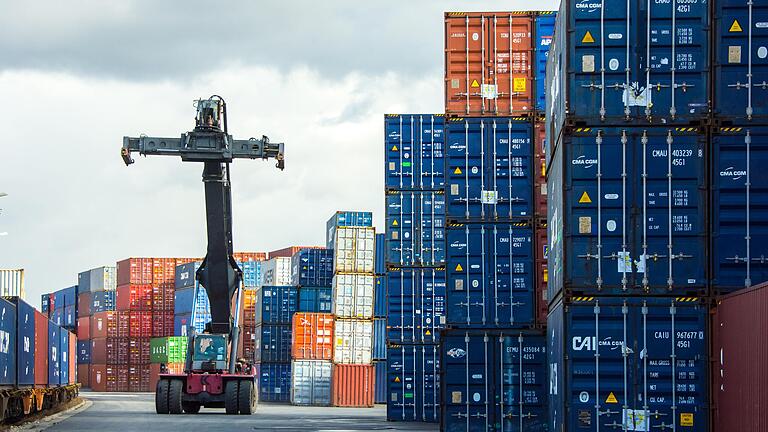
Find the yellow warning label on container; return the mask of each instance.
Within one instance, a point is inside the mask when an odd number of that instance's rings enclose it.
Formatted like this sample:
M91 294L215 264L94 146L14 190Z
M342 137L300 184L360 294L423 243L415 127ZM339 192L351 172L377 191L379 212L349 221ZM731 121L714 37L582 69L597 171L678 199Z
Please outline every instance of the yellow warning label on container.
M454 174L462 174L462 172L460 168L458 167L454 170Z
M614 404L619 402L618 401L613 392L610 392L606 400L606 403L610 403Z
M514 78L513 81L513 91L516 92L526 92L527 84L527 79L523 77L524 78Z
M544 282L548 282L548 270L546 267L543 271L543 280Z
M693 413L680 413L680 425L682 426L686 426L690 427L694 426L694 417Z
M735 18L729 30L729 32L742 32L743 30L738 21Z
M480 86L477 80L476 79L472 81L471 86L473 88L479 88Z
M401 381L399 377L395 377L394 381L395 383L399 383Z
M393 220L392 226L398 226L398 224L397 220Z
M459 272L463 271L463 266L462 268L461 264L457 264L456 269L455 267L455 271L459 271Z
M398 147L395 145L393 145L392 150L393 151L398 151Z
M585 190L579 200L579 203L592 203L592 201L587 192Z
M587 31L582 39L582 43L594 43L595 41L590 31Z
M431 333L428 329L427 331L426 329L425 334L427 336L431 335Z

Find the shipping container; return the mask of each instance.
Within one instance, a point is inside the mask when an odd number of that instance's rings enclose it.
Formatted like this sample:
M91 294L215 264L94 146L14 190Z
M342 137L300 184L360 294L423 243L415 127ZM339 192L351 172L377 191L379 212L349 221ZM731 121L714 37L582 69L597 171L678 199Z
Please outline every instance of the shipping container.
M173 334L179 336L188 336L192 333L190 327L194 326L195 332L199 334L204 332L206 324L212 320L210 314L196 314L194 318L194 324L192 321L192 315L188 313L189 314L174 315L173 322Z
M764 415L767 402L766 391L768 384L768 344L765 339L768 332L768 290L765 283L750 289L745 290L718 299L712 315L712 342L711 355L713 360L712 381L713 409L713 430L720 432L732 431L749 432L760 432L768 430L768 418Z
M84 364L91 364L91 340L86 340L84 341L77 341L77 365Z
M447 234L448 253L446 270L447 288L447 324L452 325L475 327L519 328L533 326L535 303L533 233L529 224L453 224L448 227Z
M125 311L135 310L150 311L152 310L152 284L130 284L128 285L119 285L116 289L116 310Z
M291 362L287 363L260 363L255 366L258 371L259 381L259 402L290 402L291 394Z
M78 295L77 309L76 314L78 318L83 317L88 317L92 314L91 310L92 300L92 292L80 292Z
M2 332L2 326L0 326L0 351L4 351L4 347L5 343L16 343L15 350L8 346L8 351L15 355L16 367L9 371L12 375L13 382L19 386L29 386L35 384L35 365L36 361L35 346L35 309L18 296L6 296L5 300L9 302L13 307L11 319L15 321L15 337L3 341ZM0 306L0 313L2 313L2 306Z
M493 117L489 118L451 118L447 123L446 184L446 212L448 220L479 221L497 221L533 217L533 164L532 125L529 119L518 117Z
M186 360L187 346L187 337L179 336L174 336L170 337L164 337L152 338L150 341L150 363L161 363L165 364L172 363L182 363Z
M128 336L133 338L138 337L148 338L152 336L152 332L153 316L151 312L132 311L127 313L130 325Z
M34 349L35 354L34 358L35 362L34 369L34 384L37 386L46 386L48 383L48 376L49 372L48 363L48 352L49 348L48 344L49 322L47 316L42 313L35 311L34 318L35 322Z
M130 338L126 337L108 337L106 338L95 338L91 339L91 351L90 355L92 364L128 365L130 354L129 342Z
M535 278L536 314L535 319L537 325L546 326L549 300L548 293L548 258L549 244L547 240L548 227L545 220L534 227L535 247L535 269L536 273Z
M0 269L0 296L14 296L23 298L25 297L24 282L24 269Z
M534 55L535 81L535 107L538 114L544 114L546 107L546 68L549 50L551 46L555 29L556 17L556 11L540 11L535 13L534 21L535 23Z
M373 217L371 212L336 211L326 223L326 247L329 249L334 249L334 246L337 239L336 232L337 228L342 227L372 227L373 225L372 221Z
M152 258L130 258L128 259L117 262L116 269L117 274L116 281L116 285L117 287L130 284L152 284L152 271L153 267Z
M78 273L78 289L80 293L86 292L109 291L114 291L116 288L116 268L109 266L100 267Z
M386 273L386 233L376 233L375 236L375 247L374 256L375 260L374 265L374 273L377 275L382 275Z
M130 322L128 314L124 312L112 311L103 312L95 313L91 318L91 323L90 334L91 338L114 337L128 337Z
M262 262L261 265L261 280L259 286L286 286L292 284L292 266L290 257L278 257Z
M388 292L387 338L390 343L438 343L440 330L446 326L446 276L445 267L439 268L390 268L386 280Z
M333 272L333 250L329 249L302 249L295 253L291 258L291 285L302 287L306 286L321 287L330 287L332 282Z
M7 366L0 368L0 386L12 386L16 384L17 352L18 348L17 337L17 308L12 302L0 297L0 363Z
M151 361L151 354L150 337L130 337L128 340L128 365L133 366L148 365Z
M201 263L199 262L190 262L176 266L175 272L174 285L176 290L193 287L194 287L200 284L196 282L196 273Z
M548 175L549 221L552 271L549 281L549 298L551 303L561 291L578 295L617 294L638 294L697 295L707 287L707 208L705 160L707 148L706 135L700 135L696 128L631 128L609 127L577 129L558 143Z
M444 264L445 258L445 196L443 191L417 192L391 190L386 193L386 263L401 266L432 266Z
M280 249L269 252L268 255L269 259L280 257L292 258L297 253L302 250L310 250L314 249L319 250L325 249L325 246L292 246Z
M47 317L49 313L49 312L53 310L53 304L52 306L53 301L52 296L51 294L44 294L42 295L41 296L41 311L46 314Z
M533 183L534 185L533 195L534 209L534 217L541 219L546 219L548 213L546 159L547 146L546 139L546 130L545 123L538 121L533 125L534 141Z
M75 330L77 325L77 309L75 305L69 305L64 308L63 313L63 319L62 326L70 330Z
M333 356L334 338L333 340L334 320L334 315L325 313L297 313L293 315L292 324L292 335L291 358L295 360L331 360Z
M331 313L332 311L332 302L333 296L331 287L319 287L303 286L298 288L298 295L299 299L298 312Z
M373 363L375 376L374 383L374 404L387 404L387 385L388 381L387 374L387 361L374 361Z
M277 324L262 324L256 326L254 330L255 357L255 361L271 363L280 362L290 362L291 358L292 338L291 325Z
M78 287L76 285L74 286L62 289L53 293L54 297L55 308L60 309L70 306L76 306L77 304Z
M386 189L411 190L441 190L444 185L444 157L445 135L444 130L445 122L443 114L386 114L384 118L386 172L385 177L385 185Z
M373 318L373 331L372 354L372 360L386 360L387 348L387 322L386 318Z
M753 121L757 124L765 124L768 117L768 86L766 77L768 72L768 5L762 2L742 0L721 0L714 3L713 43L715 52L713 81L714 89L714 114L717 118L733 120L741 124L746 124L745 120Z
M546 341L543 332L506 330L453 330L444 333L441 355L442 375L441 383L443 406L441 414L441 429L448 432L469 431L493 431L542 432L550 430L547 425L547 390L550 383L547 377L547 362Z
M447 115L463 116L525 115L531 113L535 106L534 96L533 39L534 29L533 18L531 12L446 12L445 19L445 107Z
M297 311L298 303L298 289L293 286L262 286L256 292L255 322L266 324L290 324L292 315Z
M115 300L116 296L116 291L99 291L91 293L91 309L90 307L91 314L95 314L100 312L113 311L115 310L116 302Z
M331 401L333 406L342 407L373 407L373 403L375 379L373 365L369 364L334 364L332 376L333 380Z
M749 127L721 127L714 130L711 146L713 152L712 165L712 243L711 248L713 261L711 284L715 293L728 293L768 281L768 200L768 172L762 169L768 161L768 127L753 126Z
M293 360L291 364L291 403L295 405L316 406L329 406L331 402L332 370L333 366L330 361L320 360Z
M90 364L77 364L77 382L80 383L82 388L90 388Z
M148 365L138 366L130 365L128 368L128 391L133 392L149 392L150 390L149 384L151 380L150 371Z
M709 430L708 381L708 307L696 298L632 297L577 297L567 303L558 302L551 307L547 329L550 369L550 393L549 424L553 431L598 431L610 424L619 429L649 431L667 429L705 432Z
M375 276L374 281L374 310L373 308L374 317L387 317L387 279L386 274Z
M67 364L68 370L67 379L67 383L71 385L77 383L77 343L76 334L67 331L67 341L68 345L67 356Z
M394 421L438 422L440 415L440 357L439 346L434 344L419 344L417 345L390 345L387 354L387 363L388 367L387 376L387 420Z
M92 391L103 392L115 392L121 390L118 384L118 375L120 372L119 366L99 364L92 364L90 370L90 383Z
M334 267L334 272L361 273L373 274L374 270L375 236L375 230L371 227L338 227L335 232Z
M552 84L547 93L548 129L555 141L566 123L578 126L608 124L698 124L707 119L710 109L709 57L710 24L709 1L691 0L682 5L641 0L629 0L604 9L602 3L562 2L557 18L554 41L550 49L547 82Z
M237 262L252 262L265 261L267 258L267 252L236 252L232 255Z
M374 281L375 277L371 274L348 274L336 273L333 278L333 300L332 304L333 308L333 313L338 317L346 318L369 319L373 318L374 290Z
M91 336L90 333L91 319L88 315L84 317L77 318L77 339L81 341L85 341L89 340Z
M333 359L335 364L370 364L372 360L373 326L372 320L344 320L336 319L334 329L334 344Z

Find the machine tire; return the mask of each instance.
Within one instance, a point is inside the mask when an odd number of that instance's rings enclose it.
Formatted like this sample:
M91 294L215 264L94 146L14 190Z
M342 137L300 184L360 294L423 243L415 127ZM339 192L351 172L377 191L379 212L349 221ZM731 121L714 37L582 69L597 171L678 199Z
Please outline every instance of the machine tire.
M235 380L228 380L225 385L225 408L226 414L238 414L239 385L239 381Z
M251 415L255 411L256 403L255 387L253 381L246 381L244 380L239 382L239 393L238 397L239 413L242 415Z
M168 414L169 412L168 402L169 384L169 380L164 379L160 379L156 387L155 403L156 409L156 414Z
M168 410L170 414L181 414L183 411L182 404L183 382L182 380L175 379L169 380L168 401Z
M184 413L189 414L198 414L200 411L201 407L200 403L194 402L182 402L182 406Z

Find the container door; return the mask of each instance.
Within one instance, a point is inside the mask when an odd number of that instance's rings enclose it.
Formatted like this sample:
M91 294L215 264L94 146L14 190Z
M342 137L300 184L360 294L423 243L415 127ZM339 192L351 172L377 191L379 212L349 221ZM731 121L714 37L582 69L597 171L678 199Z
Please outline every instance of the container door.
M484 155L486 150L485 123L481 121L470 121L452 117L448 122L446 177L447 186L446 207L446 214L449 219L479 219L484 217L484 207L482 203L482 193L486 186L485 164Z
M445 432L482 432L491 430L493 405L495 401L492 388L492 377L496 372L496 363L493 358L496 341L492 341L487 336L465 334L464 337L455 336L445 341L443 345L445 371L444 376L445 396L443 412L444 418Z
M543 336L530 336L512 333L508 335L495 336L497 353L493 356L498 365L493 379L496 393L494 412L494 423L499 431L538 432L548 431L548 421L547 412L548 402L547 395L548 383L546 369L547 359L546 342Z
M391 421L415 421L438 422L440 409L439 397L440 393L439 373L440 367L438 345L392 345L388 351L388 381L387 419Z
M417 207L416 199L419 199L418 194L411 192L389 191L386 198L387 214L387 231L389 236L387 262L403 266L414 265L415 255L419 252L415 250L417 223L414 211Z
M445 261L445 239L444 235L445 223L445 197L443 193L429 192L419 194L419 209L417 215L418 220L419 237L417 265L432 266L442 265Z
M394 343L436 343L438 339L440 330L445 327L446 319L445 272L444 268L429 269L407 268L403 269L390 269L386 281L388 288L388 312L387 316L388 340Z
M385 115L385 137L387 172L386 188L405 189L415 189L418 179L415 178L416 168L414 164L415 148L415 137L419 135L416 130L417 120L414 116L398 115Z
M481 199L487 220L509 220L513 218L533 217L533 198L532 193L533 185L532 130L530 122L519 119L501 118L484 121L485 126L489 161L487 163L487 186L483 187Z

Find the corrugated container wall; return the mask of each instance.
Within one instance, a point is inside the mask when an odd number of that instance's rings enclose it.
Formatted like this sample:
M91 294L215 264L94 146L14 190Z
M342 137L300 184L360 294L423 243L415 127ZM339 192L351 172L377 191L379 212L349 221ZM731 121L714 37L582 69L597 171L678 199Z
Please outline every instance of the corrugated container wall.
M443 114L388 114L384 116L385 150L385 189L390 190L441 190L444 185L444 173L445 123Z
M339 407L372 407L373 403L375 379L374 374L374 367L370 364L334 364L333 368L332 404Z
M445 268L391 268L386 279L388 289L387 338L388 342L396 344L409 343L438 343L440 331L446 326L446 275Z
M713 431L718 432L736 431L745 432L762 432L768 430L768 418L764 415L768 400L768 342L766 338L768 331L768 284L762 284L756 287L723 297L718 299L712 317L712 387L714 416Z
M534 31L533 18L531 12L447 12L445 16L445 108L447 114L458 116L490 116L531 114L535 106L534 93L534 57L532 39Z
M374 270L375 236L375 230L371 227L339 227L335 230L334 265L334 272L339 273L362 273L373 274Z
M315 249L325 249L325 246L291 246L285 248L272 251L268 253L269 260L270 259L278 257L282 257L291 258L297 253L302 250Z
M283 286L292 284L292 265L290 257L277 257L268 260L261 263L261 283L257 286Z
M294 254L291 259L291 284L300 287L308 286L313 287L330 287L332 283L333 273L333 250L329 249L301 249Z
M333 250L336 239L336 229L339 227L373 227L373 216L371 212L338 211L326 222L326 247Z
M24 269L0 269L0 296L15 296L23 298L25 297L24 284Z
M320 360L293 360L291 366L291 377L292 381L291 390L291 403L295 405L318 406L329 406L331 402L332 372L333 365L330 361Z
M368 321L356 320L335 320L333 360L337 364L370 364L372 360L373 322L369 320Z
M546 107L546 68L548 55L552 42L555 28L556 16L556 11L540 11L535 14L534 64L535 72L535 101L536 99L535 107L538 114L544 114Z
M407 266L435 266L445 264L445 195L442 191L416 192L389 190L386 197L386 220L387 234L386 261L392 265Z
M391 344L387 351L387 419L391 421L411 421L438 422L440 414L440 357L439 346L435 344L425 344L399 345Z
M259 378L259 401L268 402L290 402L291 394L291 363L261 363L256 365Z
M369 319L373 318L374 294L374 282L375 276L371 274L361 274L353 273L349 274L339 273L334 276L333 281L333 312L337 317L344 318Z
M375 236L375 256L374 273L377 275L384 275L386 272L386 233L376 233Z
M15 350L9 349L12 347L7 347L10 351L15 353L16 367L9 369L9 373L16 375L13 378L17 386L27 386L35 384L35 366L36 362L35 341L35 309L19 297L6 297L5 300L9 301L15 308L15 315L13 312L11 318L15 320L15 337L5 341L12 344L15 340L16 345ZM0 335L0 352L4 351L4 343Z
M12 386L16 384L17 350L17 314L16 307L12 302L0 297L0 361L5 367L0 368L0 386Z

